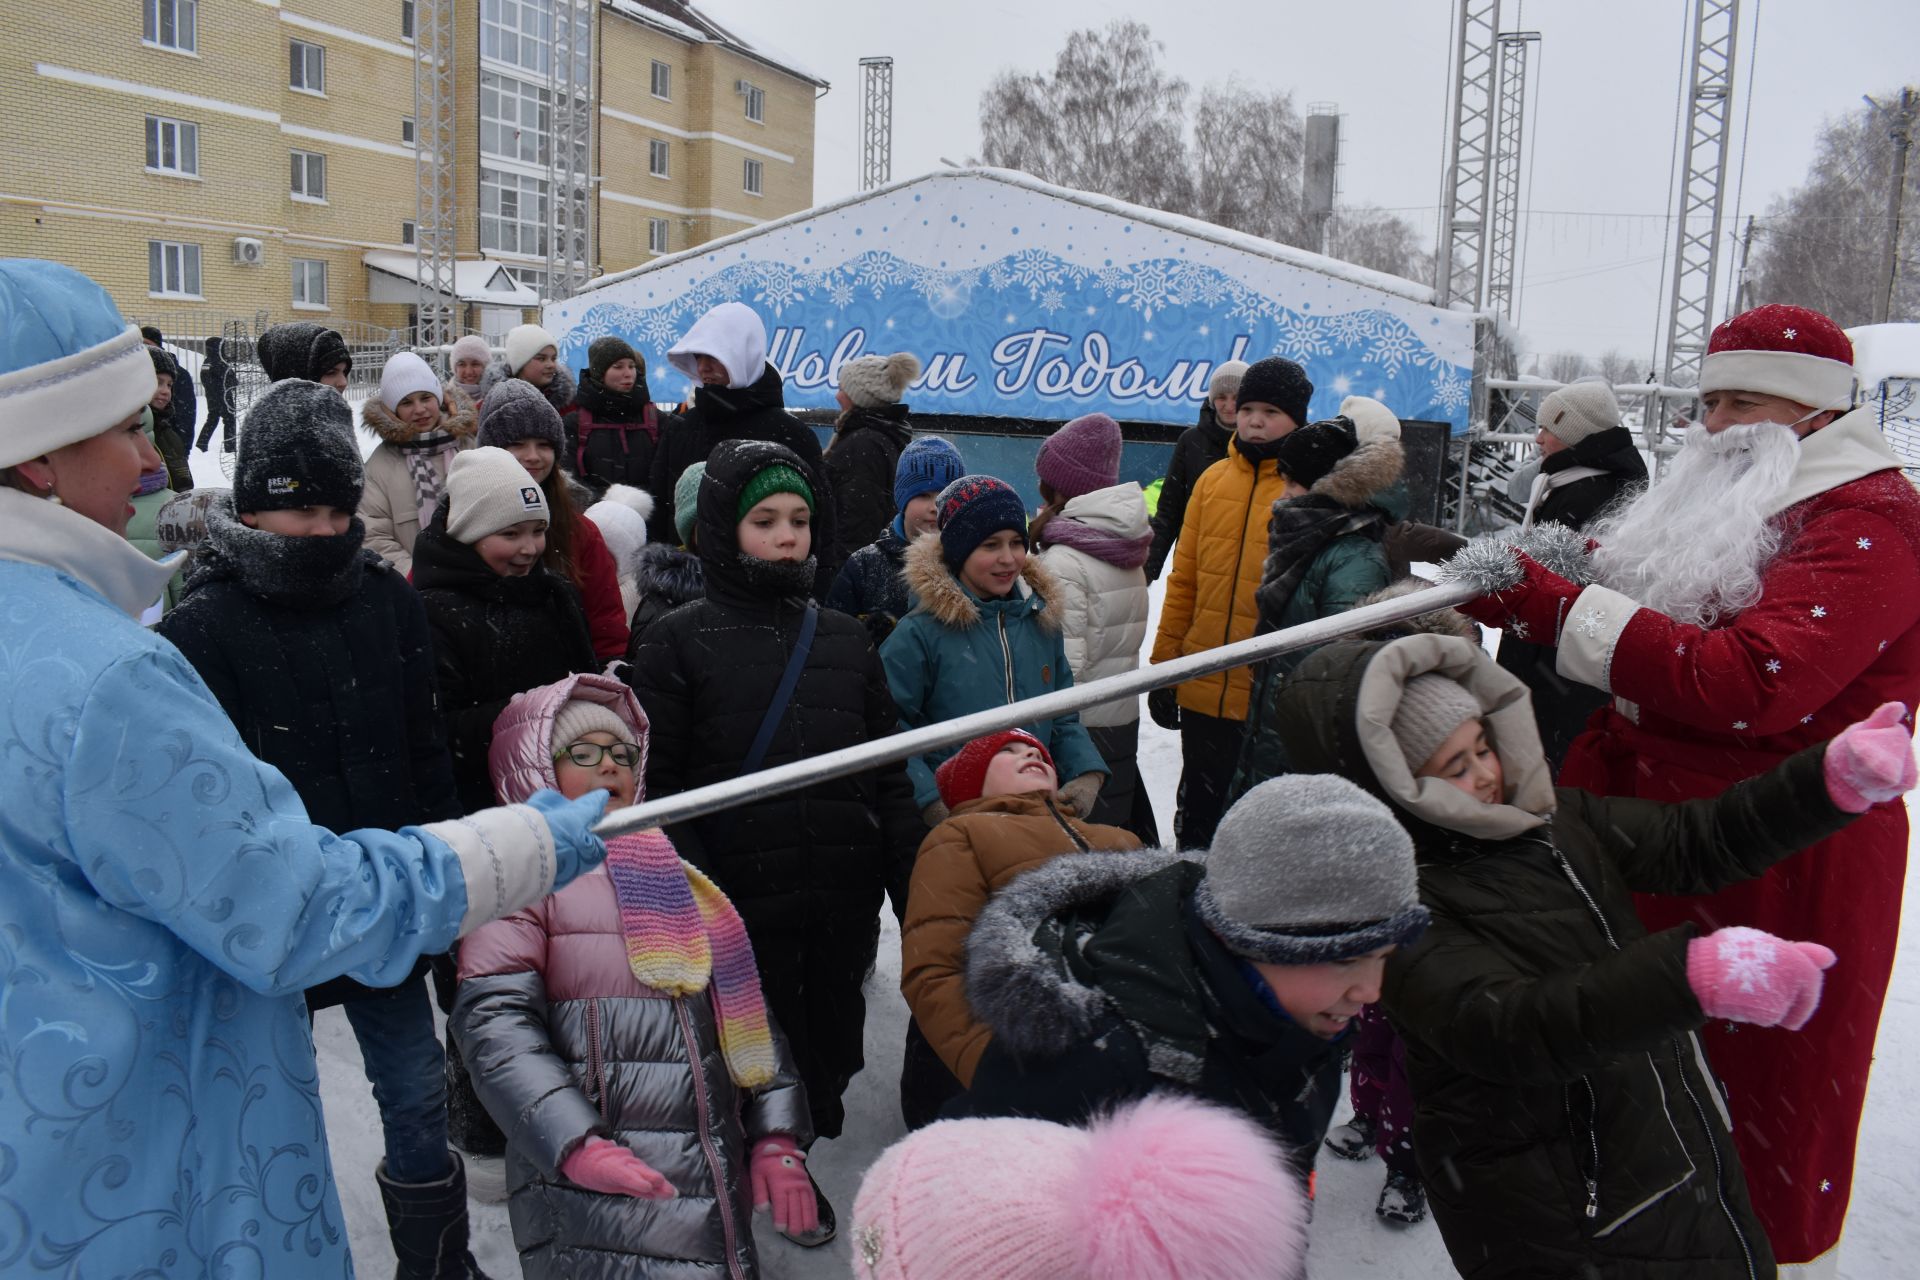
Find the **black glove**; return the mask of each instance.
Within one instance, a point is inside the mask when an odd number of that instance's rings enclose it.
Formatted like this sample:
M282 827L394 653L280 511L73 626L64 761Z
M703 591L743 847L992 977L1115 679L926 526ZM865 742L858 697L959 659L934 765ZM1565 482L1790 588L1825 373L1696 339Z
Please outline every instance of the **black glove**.
M1169 731L1178 731L1180 727L1180 710L1177 700L1177 686L1168 686L1149 692L1147 696L1148 711L1154 722L1160 727Z

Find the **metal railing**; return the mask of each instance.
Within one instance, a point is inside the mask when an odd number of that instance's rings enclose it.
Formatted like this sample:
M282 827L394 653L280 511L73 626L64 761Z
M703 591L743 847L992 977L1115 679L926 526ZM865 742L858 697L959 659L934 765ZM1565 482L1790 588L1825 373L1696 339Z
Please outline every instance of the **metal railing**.
M692 820L757 800L858 773L1009 728L1078 711L1283 654L1355 636L1398 621L1458 605L1476 597L1479 589L1463 584L1437 586L1189 656L946 721L613 811L596 826L595 832L605 838Z

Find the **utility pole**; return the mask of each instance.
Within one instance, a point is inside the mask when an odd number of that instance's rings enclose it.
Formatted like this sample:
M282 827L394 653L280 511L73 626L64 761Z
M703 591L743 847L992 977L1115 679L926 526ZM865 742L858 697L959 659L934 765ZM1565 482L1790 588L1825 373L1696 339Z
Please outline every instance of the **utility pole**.
M894 60L889 55L860 58L862 81L861 156L861 190L872 190L891 181Z
M1907 153L1911 145L1916 113L1916 95L1913 87L1902 88L1899 106L1893 109L1889 135L1894 147L1889 198L1888 227L1883 258L1883 288L1875 302L1873 319L1877 324L1890 321L1899 263L1898 252L1902 223Z

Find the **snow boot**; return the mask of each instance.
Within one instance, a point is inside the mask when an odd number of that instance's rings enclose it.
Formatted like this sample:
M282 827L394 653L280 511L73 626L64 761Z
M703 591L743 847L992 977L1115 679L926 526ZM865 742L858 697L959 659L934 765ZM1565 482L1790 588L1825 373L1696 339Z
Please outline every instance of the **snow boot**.
M395 1280L489 1280L470 1253L465 1170L458 1155L449 1151L452 1169L446 1177L431 1183L410 1184L393 1182L387 1177L384 1159L375 1171L389 1225L390 1238L397 1260Z
M831 1242L837 1234L837 1222L833 1208L816 1182L814 1182L818 1219L817 1226L812 1232L800 1233L789 1230L781 1233L791 1242L804 1248L816 1248ZM813 1180L809 1170L809 1181Z
M1373 1119L1356 1113L1348 1122L1332 1129L1323 1141L1327 1149L1340 1158L1355 1161L1365 1161L1375 1153L1376 1125Z
M1427 1205L1423 1187L1416 1176L1390 1170L1376 1206L1376 1213L1383 1221L1409 1225L1423 1221L1427 1215Z

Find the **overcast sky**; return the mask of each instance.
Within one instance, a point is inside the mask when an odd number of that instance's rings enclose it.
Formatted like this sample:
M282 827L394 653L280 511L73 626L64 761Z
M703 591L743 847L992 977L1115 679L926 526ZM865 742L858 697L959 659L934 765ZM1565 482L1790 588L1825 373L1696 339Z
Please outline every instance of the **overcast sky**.
M895 59L893 174L897 180L978 154L980 95L1000 70L1048 71L1068 32L1130 16L1146 22L1165 47L1166 67L1195 87L1218 80L1292 93L1296 104L1335 102L1342 113L1340 200L1395 208L1433 239L1445 160L1452 0L1186 0L1158 5L1131 0L966 0L958 4L879 0L700 0L711 16L832 82L817 118L815 200L831 200L857 190L860 56L889 55ZM1505 0L1501 26L1542 33L1530 71L1532 178L1521 199L1526 211L1519 320L1529 350L1652 353L1656 320L1665 321L1662 267L1669 259L1666 212L1687 3L1678 0ZM1741 212L1759 212L1802 178L1822 122L1860 105L1860 96L1920 82L1920 9L1910 0L1744 0L1739 38L1739 91L1746 89L1749 56L1757 52ZM1749 104L1737 103L1728 179L1729 233ZM1717 316L1736 255L1723 251Z

